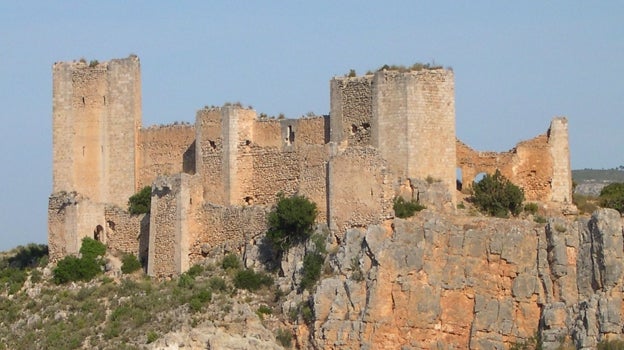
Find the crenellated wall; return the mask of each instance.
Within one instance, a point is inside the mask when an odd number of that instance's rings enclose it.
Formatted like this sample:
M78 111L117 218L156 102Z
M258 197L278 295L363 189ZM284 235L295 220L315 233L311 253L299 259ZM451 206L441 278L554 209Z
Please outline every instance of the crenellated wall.
M154 126L140 130L138 149L139 164L138 181L137 190L151 185L158 175L171 175L182 172L191 174L195 173L195 140L196 134L194 125L175 124L158 127Z

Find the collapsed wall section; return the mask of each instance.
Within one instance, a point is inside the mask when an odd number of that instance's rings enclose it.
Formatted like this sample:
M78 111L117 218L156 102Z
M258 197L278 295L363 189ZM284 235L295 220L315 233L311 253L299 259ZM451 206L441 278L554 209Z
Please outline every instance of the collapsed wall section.
M195 138L196 134L194 125L176 124L156 127L154 126L140 130L138 150L139 160L138 185L138 189L151 185L158 175L171 175L182 172L191 174L195 173Z
M106 227L105 212L104 204L96 203L85 197L75 193L60 192L50 196L48 207L48 244L50 260L55 262L68 255L78 254L83 238L87 237L98 239Z
M548 132L532 139L520 142L515 148L506 152L480 152L472 149L460 141L456 140L457 154L457 166L462 170L462 184L464 188L469 188L479 174L484 173L492 174L497 170L510 181L524 190L525 200L572 204L572 187L568 140L567 123L566 118L554 118Z

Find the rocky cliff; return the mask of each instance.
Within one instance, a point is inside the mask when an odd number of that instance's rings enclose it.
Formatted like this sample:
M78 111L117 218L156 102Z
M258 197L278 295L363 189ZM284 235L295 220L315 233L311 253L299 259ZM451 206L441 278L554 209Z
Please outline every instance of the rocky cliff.
M622 219L617 211L602 208L589 219L568 220L552 219L545 226L524 220L469 217L452 217L425 211L408 220L396 219L390 225L348 230L343 240L329 257L334 274L322 280L311 297L315 319L308 329L299 328L299 338L309 338L301 343L302 347L325 349L424 349L439 348L504 349L538 335L546 349L557 348L564 342L573 343L579 348L594 348L598 341L622 336L622 277L624 268Z

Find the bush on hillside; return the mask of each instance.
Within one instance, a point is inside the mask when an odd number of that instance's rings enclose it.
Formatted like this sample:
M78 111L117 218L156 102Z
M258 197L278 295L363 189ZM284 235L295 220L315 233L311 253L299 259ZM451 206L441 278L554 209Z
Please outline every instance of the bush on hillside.
M100 258L106 253L106 246L100 242L88 237L83 238L80 250L81 257L68 256L59 261L56 268L52 271L54 275L53 279L56 284L62 284L74 281L89 281L102 272L104 261Z
M508 217L509 213L515 216L521 212L524 199L524 194L522 189L512 183L500 173L497 169L494 175L486 174L480 182L474 182L472 200L480 210L489 215L503 218Z
M600 204L602 207L614 209L618 211L622 214L624 213L624 183L613 183L604 187L601 192L599 196Z
M273 279L269 275L262 273L257 273L251 269L245 269L237 272L234 278L234 284L236 288L249 290L250 291L255 291L259 289L264 286L269 286L273 284Z
M89 281L102 272L101 267L102 266L99 262L92 258L86 258L84 257L80 258L73 256L68 256L58 262L57 266L53 271L54 276L53 279L56 284L62 284L74 281Z
M317 212L316 204L305 197L297 195L286 199L281 193L278 197L278 202L272 212L269 212L267 237L274 247L281 252L287 250L294 245L304 241L311 235Z
M95 259L98 257L104 256L106 252L106 246L101 242L93 239L89 237L84 237L82 241L81 247L79 251L82 257L92 258Z
M130 214L135 215L142 214L150 212L151 202L151 186L146 186L138 192L130 197L128 203L128 209Z
M401 218L405 218L413 216L417 212L422 210L426 208L425 206L420 204L416 201L412 199L412 200L408 202L404 198L399 196L394 199L393 208L395 212L395 216Z
M122 263L121 270L123 274L128 274L136 271L142 268L141 264L137 258L134 254L126 254L122 259Z

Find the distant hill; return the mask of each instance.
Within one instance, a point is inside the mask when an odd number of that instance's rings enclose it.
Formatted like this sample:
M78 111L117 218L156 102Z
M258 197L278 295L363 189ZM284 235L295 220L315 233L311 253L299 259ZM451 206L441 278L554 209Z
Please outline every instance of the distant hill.
M624 166L619 166L618 168L610 169L592 169L572 170L572 177L576 185L574 193L589 196L598 196L603 187L611 183L620 182L624 183Z
M572 170L572 177L575 182L579 184L586 182L603 182L607 183L620 182L624 182L624 166L620 166L620 167L612 169L592 169Z

